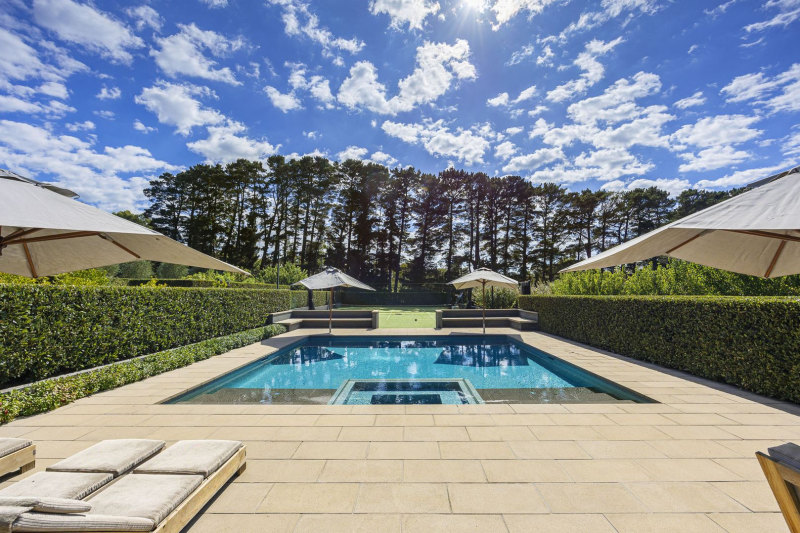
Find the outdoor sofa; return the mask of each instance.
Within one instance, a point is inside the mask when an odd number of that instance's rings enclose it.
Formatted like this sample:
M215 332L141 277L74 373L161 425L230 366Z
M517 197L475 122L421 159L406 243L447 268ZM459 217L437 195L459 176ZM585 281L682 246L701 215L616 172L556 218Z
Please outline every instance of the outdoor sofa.
M226 482L245 468L246 450L240 441L206 440L180 441L164 450L165 441L138 439L119 439L102 441L33 475L0 490L0 532L99 532L155 531L161 533L179 533L221 488Z
M18 470L22 472L26 472L33 468L35 464L35 445L29 440L14 438L0 438L0 477Z
M485 327L508 327L523 331L532 331L538 329L538 313L519 309L485 309ZM445 309L436 311L436 328L480 328L484 324L483 309Z
M757 451L756 456L759 462L791 533L800 533L800 446L793 443L788 443L775 447L769 448L767 454Z

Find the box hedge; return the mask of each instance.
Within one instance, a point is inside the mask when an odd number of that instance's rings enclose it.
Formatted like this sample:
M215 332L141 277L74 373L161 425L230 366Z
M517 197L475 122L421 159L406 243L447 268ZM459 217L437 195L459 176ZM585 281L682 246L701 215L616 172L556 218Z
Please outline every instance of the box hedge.
M245 345L251 344L286 331L282 325L270 325L196 343L120 362L78 373L50 379L0 393L0 423L6 423L19 416L29 416L55 409L78 399L100 392L138 381L165 372L191 364Z
M789 297L620 296L532 296L519 296L519 308L539 312L539 324L542 331L634 358L685 371L697 376L731 384L751 392L800 403L800 299Z
M267 314L307 305L307 291L236 290L208 288L90 287L35 285L0 285L0 388L101 365L266 325ZM319 305L325 305L325 293L314 293Z
M220 287L220 282L210 280L194 279L167 279L155 278L155 282L160 286L173 287ZM288 285L281 285L277 288L275 284L256 283L248 282L228 282L227 287L230 288L255 289L272 290L290 290L293 288ZM121 280L125 286L140 286L150 284L154 278L116 278Z

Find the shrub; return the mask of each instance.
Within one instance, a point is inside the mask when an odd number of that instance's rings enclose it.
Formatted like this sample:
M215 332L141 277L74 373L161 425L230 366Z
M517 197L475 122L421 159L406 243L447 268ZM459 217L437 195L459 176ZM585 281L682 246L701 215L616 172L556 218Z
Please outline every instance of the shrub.
M698 376L734 385L746 390L780 399L800 402L800 302L797 298L777 297L607 296L535 296L519 296L519 308L539 312L539 329L549 333L641 360L685 371Z
M286 331L282 325L270 325L221 337L205 340L197 343L94 369L81 373L45 380L0 394L0 423L6 423L19 416L29 416L55 409L78 399L100 392L111 389L194 363L245 345L251 344Z
M151 261L136 261L134 262L123 263L119 265L119 269L117 275L118 277L127 278L150 278L154 275Z
M308 272L297 265L293 263L288 263L280 266L280 284L290 285L308 277ZM277 267L269 265L263 268L257 268L254 273L254 277L257 282L275 285L278 276Z
M766 279L734 273L675 259L669 259L666 265L659 265L654 269L648 265L628 273L623 267L610 271L593 270L565 273L549 285L553 293L563 295L709 295L732 296L763 296L800 295L800 276L788 276L771 279Z
M265 325L269 313L305 306L307 291L236 290L207 288L83 287L35 285L0 285L0 388L105 364ZM325 294L314 296L324 301Z
M166 263L161 263L156 270L156 274L158 278L173 279L183 278L187 275L188 269L185 265L181 265Z
M494 288L494 298L492 298L492 289L486 288L486 309L508 309L516 307L518 291L502 288ZM483 307L483 299L482 290L479 288L472 291L474 299L478 307Z

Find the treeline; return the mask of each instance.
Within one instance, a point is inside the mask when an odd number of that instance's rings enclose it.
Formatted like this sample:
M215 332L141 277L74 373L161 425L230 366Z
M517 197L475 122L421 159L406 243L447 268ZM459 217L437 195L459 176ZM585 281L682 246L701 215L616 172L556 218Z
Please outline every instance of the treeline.
M395 290L402 286L445 282L472 268L487 267L522 280L550 281L562 267L729 197L732 192L685 191L675 199L656 187L619 192L584 190L576 193L554 183L533 184L518 176L495 177L451 168L434 175L411 168L390 169L375 163L352 160L337 163L318 156L288 160L276 154L265 162L241 160L225 165L197 165L177 174L166 173L151 182L145 193L152 203L144 213L153 228L194 248L250 270L281 264L295 264L312 273L325 264L335 266L379 288Z

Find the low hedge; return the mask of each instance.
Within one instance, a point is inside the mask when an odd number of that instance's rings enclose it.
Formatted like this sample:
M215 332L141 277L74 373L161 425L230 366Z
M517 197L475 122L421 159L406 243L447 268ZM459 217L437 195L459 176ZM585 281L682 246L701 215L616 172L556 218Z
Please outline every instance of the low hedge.
M148 278L116 278L121 280L126 286L140 286L147 285L154 280L159 286L174 287L220 287L219 282L209 280L195 279L170 279ZM229 282L227 288L257 289L268 290L290 290L293 288L288 285L281 285L277 288L275 284L237 282Z
M251 344L286 331L282 325L270 325L221 337L206 340L193 344L156 353L79 373L42 381L23 387L0 393L0 423L6 423L20 416L29 416L52 410L84 397L131 383L194 363L245 345Z
M746 390L779 399L800 402L800 299L783 297L631 296L532 296L519 296L519 308L539 312L539 326L542 331L634 358L685 371L698 376L734 385Z
M306 306L307 291L236 290L204 288L93 287L38 285L0 285L0 388L72 372L266 325L268 313ZM326 294L315 294L315 301L326 302Z

